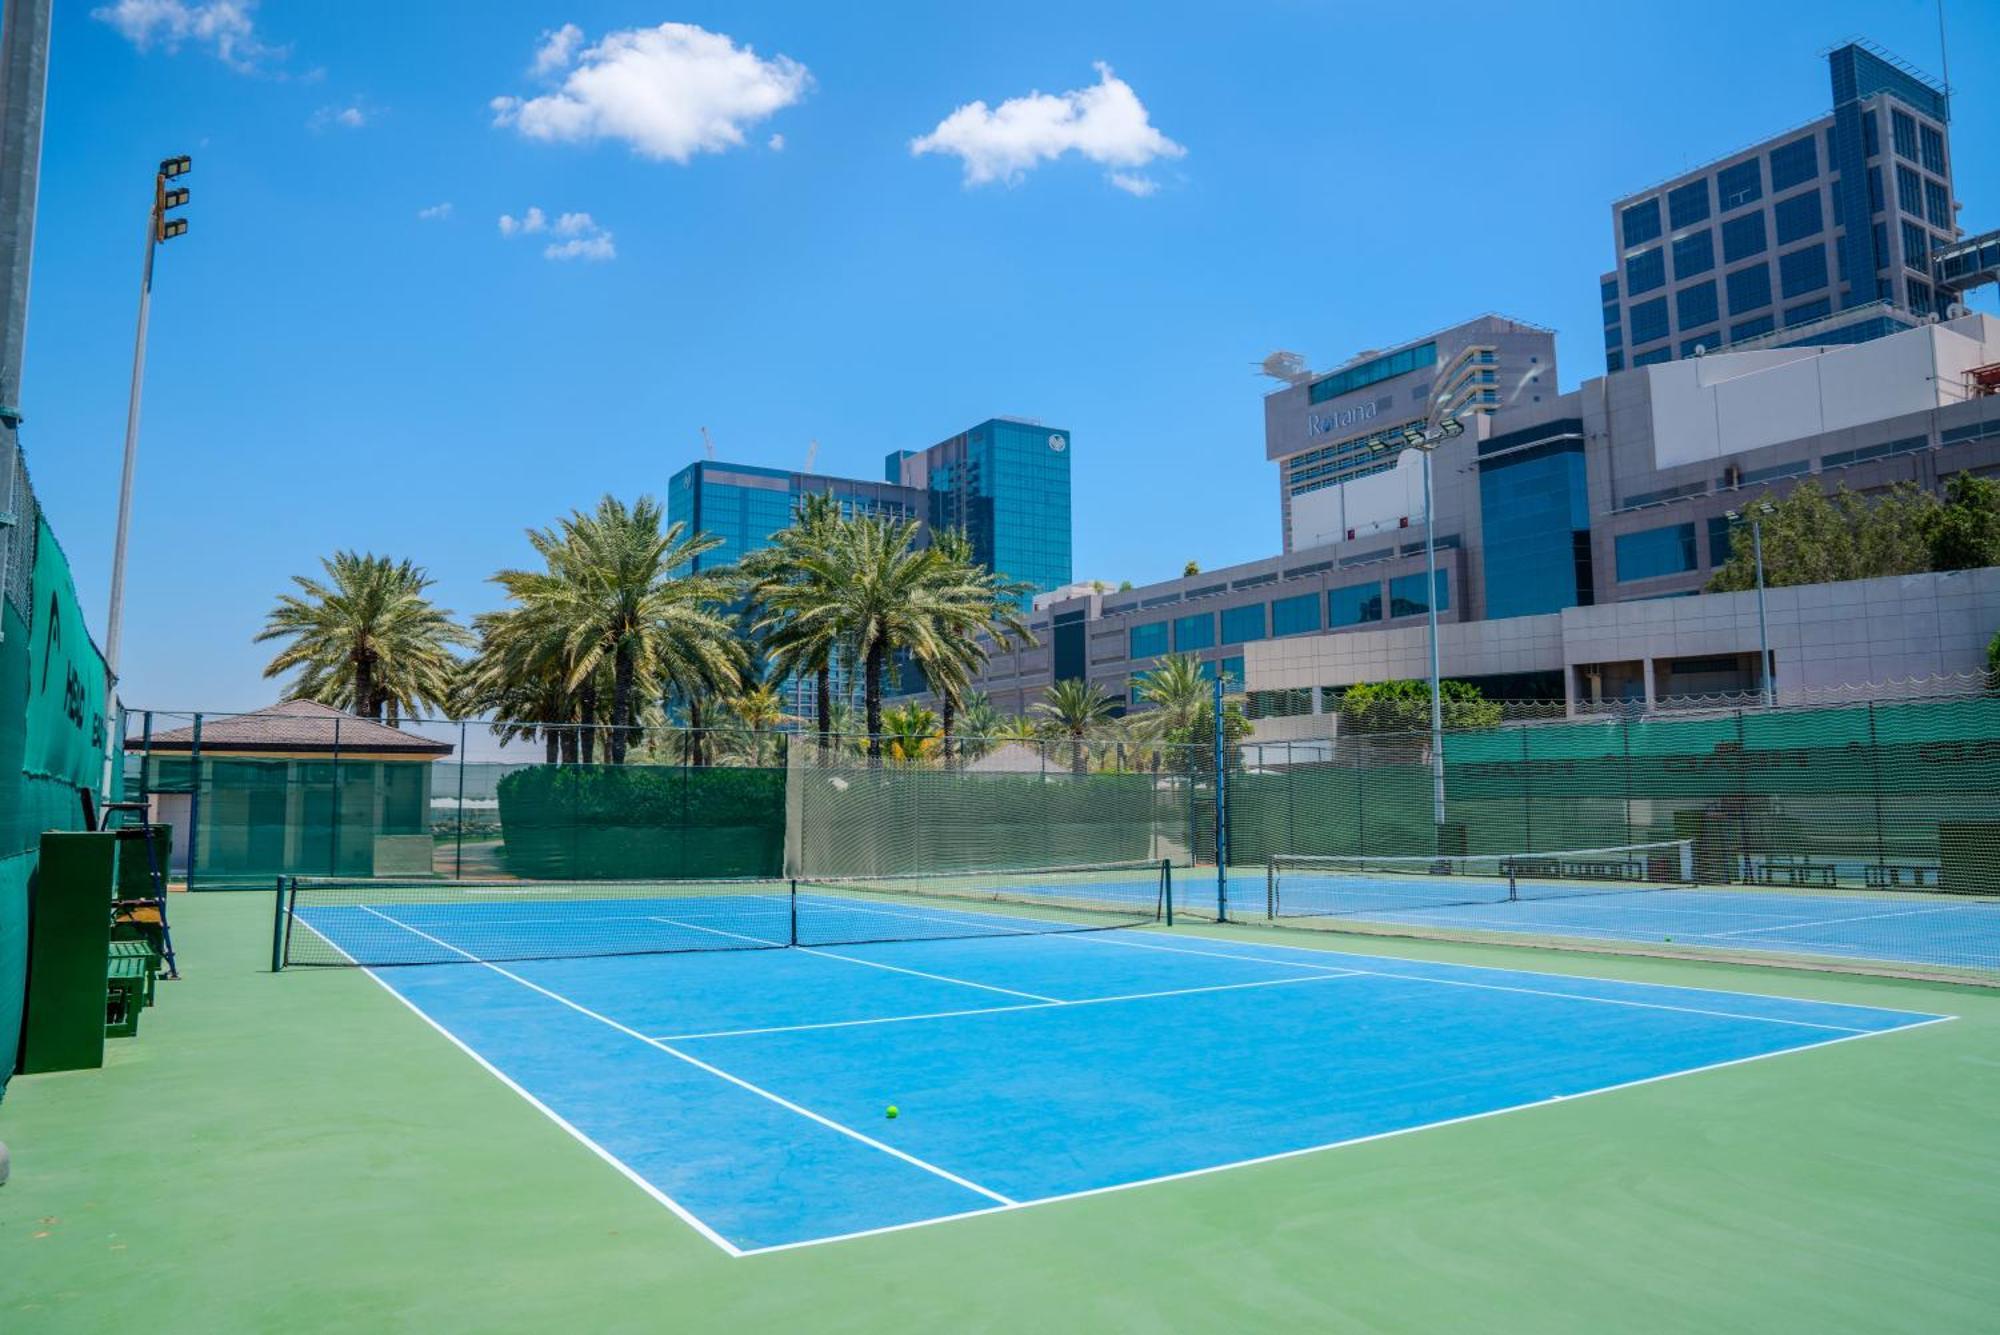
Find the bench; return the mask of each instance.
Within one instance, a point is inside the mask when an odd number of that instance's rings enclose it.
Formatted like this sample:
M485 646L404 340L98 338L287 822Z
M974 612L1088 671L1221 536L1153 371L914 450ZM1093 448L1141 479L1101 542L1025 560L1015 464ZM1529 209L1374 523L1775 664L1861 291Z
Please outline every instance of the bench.
M146 960L132 955L112 956L107 966L107 1002L105 1032L107 1037L137 1036L140 1011L144 1008L151 975Z
M158 952L149 942L139 939L114 940L109 943L110 959L113 966L118 966L120 961L136 961L142 966L145 980L141 1002L145 1007L154 1003L156 985L161 960Z

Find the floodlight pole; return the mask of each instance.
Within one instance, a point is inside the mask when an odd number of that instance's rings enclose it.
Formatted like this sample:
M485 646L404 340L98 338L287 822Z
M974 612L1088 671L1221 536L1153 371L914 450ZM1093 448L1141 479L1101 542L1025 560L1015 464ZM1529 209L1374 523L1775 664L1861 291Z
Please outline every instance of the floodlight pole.
M1769 710L1774 707L1774 685L1766 615L1765 584L1765 571L1761 540L1761 516L1752 517L1752 528L1760 643L1760 677L1765 708Z
M1436 443L1429 442L1419 447L1423 456L1425 519L1425 541L1427 578L1426 601L1428 613L1430 709L1430 739L1433 779L1433 814L1437 837L1441 838L1446 816L1446 791L1443 753L1437 579L1434 521L1432 454Z
M186 172L189 160L183 157L163 161L156 175L153 204L147 215L141 285L114 545L105 654L108 689L115 689L121 641L124 575L140 419L155 251L161 242L185 231L185 223L176 221L173 233L167 231L166 211L187 202L185 189L168 194L167 181Z

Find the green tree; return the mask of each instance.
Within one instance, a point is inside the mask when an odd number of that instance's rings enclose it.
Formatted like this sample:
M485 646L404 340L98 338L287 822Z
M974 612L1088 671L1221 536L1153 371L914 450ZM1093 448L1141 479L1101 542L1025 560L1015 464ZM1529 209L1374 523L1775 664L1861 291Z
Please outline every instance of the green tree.
M829 749L836 715L831 686L832 674L844 647L840 591L828 581L838 566L833 549L841 539L843 522L838 503L829 492L802 495L791 524L776 534L768 546L746 556L740 567L753 613L751 629L774 676L810 675L815 683L816 725L821 749Z
M945 762L951 764L959 707L973 680L990 658L990 646L1034 642L1019 608L1030 586L984 569L976 560L970 539L960 530L949 529L934 533L932 547L938 563L932 578L937 633L911 650L929 690L939 703L941 748Z
M263 669L266 679L294 671L298 674L286 689L286 698L315 700L376 720L423 712L425 706L448 712L457 696L460 661L452 651L475 643L472 636L426 596L433 581L410 561L342 550L321 561L326 579L292 576L299 592L282 594L253 642L290 641Z
M1215 683L1196 654L1167 655L1137 680L1139 699L1148 708L1136 720L1135 731L1167 748L1174 768L1191 772L1212 766ZM1251 732L1240 695L1225 695L1223 714L1224 742L1230 753ZM1236 683L1225 677L1225 689Z
M1938 506L1936 498L1905 482L1873 501L1842 486L1830 495L1809 484L1798 487L1761 517L1766 587L1835 582L1923 572L1932 568L1930 534ZM1710 592L1742 591L1756 587L1754 546L1748 517L1732 526L1730 559L1715 571L1706 588ZM1761 498L1743 509L1747 515L1764 502Z
M1066 679L1055 683L1048 688L1043 699L1032 706L1031 710L1054 735L1070 738L1072 753L1072 771L1079 776L1089 772L1085 741L1092 730L1100 726L1112 717L1113 701L1098 685L1077 679Z
M1397 680L1349 686L1340 697L1338 711L1343 726L1359 731L1425 733L1430 728L1431 694L1427 680ZM1502 720L1502 706L1486 699L1478 688L1466 682L1446 679L1440 683L1440 712L1444 728L1457 729L1492 727Z
M2000 690L2000 631L1996 633L1989 643L1987 654L1987 667L1990 689Z
M888 759L910 765L929 758L937 752L940 743L939 716L926 707L915 702L906 702L883 712L883 729Z
M477 615L473 621L480 648L461 676L457 712L461 716L490 715L492 733L502 741L543 741L548 764L579 762L579 699L569 687L567 666L561 661L559 638L537 630L525 609L511 608Z
M1945 502L1929 514L1925 532L1931 568L1940 571L1966 570L2000 565L2000 482L1960 471L1947 484Z

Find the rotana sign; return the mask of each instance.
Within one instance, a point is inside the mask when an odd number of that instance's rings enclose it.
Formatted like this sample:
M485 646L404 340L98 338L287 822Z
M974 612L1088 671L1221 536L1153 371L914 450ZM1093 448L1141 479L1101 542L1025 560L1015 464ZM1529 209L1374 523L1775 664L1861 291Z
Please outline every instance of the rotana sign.
M1373 419L1378 411L1374 400L1348 408L1338 409L1325 414L1314 412L1308 414L1308 436L1314 436L1347 430Z

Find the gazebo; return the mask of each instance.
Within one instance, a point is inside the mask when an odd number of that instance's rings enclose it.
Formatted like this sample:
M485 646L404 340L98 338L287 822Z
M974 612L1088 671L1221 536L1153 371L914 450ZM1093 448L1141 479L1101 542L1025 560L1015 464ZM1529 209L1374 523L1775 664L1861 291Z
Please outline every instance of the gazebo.
M292 700L246 714L201 716L186 726L125 739L125 749L141 756L141 783L155 820L173 826L174 871L187 873L189 854L202 881L263 880L280 875L429 875L433 869L430 812L432 771L455 748L450 744L308 700Z

